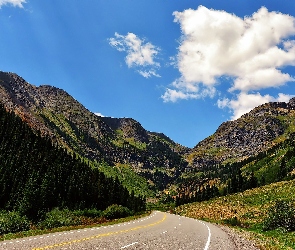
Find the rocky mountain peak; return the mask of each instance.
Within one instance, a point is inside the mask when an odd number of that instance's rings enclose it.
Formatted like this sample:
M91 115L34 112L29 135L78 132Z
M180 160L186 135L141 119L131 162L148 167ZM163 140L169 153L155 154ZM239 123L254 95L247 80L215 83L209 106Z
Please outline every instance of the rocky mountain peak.
M140 123L135 120L131 118L117 118L105 117L101 117L102 120L107 124L115 131L119 130L123 133L123 137L126 138L133 138L137 141L141 142L142 143L148 143L149 141L149 137L148 132L144 129Z
M279 141L283 140L288 137L288 134L294 132L295 109L295 98L292 98L288 103L282 102L272 102L261 105L255 108L251 111L238 119L233 121L228 121L221 124L213 135L207 138L196 145L188 156L191 166L196 167L201 167L207 164L207 165L219 163L230 160L238 161L255 155L271 147Z
M36 95L36 87L27 83L24 79L17 75L13 73L0 72L0 82L2 90L6 90L5 91L1 91L1 99L5 102L7 107L11 109L17 108L15 107L17 106L23 106L24 108L28 108L31 104L35 102L34 97L32 97Z

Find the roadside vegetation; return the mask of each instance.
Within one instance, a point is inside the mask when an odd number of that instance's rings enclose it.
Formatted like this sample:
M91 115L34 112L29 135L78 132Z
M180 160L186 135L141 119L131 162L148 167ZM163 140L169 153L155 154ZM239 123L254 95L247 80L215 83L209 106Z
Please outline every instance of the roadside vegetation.
M223 165L215 165L204 168L201 171L191 172L179 179L177 194L175 197L176 207L175 211L180 214L195 218L228 225L248 233L250 237L256 240L261 249L295 249L295 200L294 196L295 190L295 134L292 130L288 136L267 150L256 155L239 162L229 162Z
M175 209L175 213L215 223L231 226L240 231L247 232L248 237L256 241L257 245L262 249L295 249L295 214L294 210L295 204L294 194L295 192L295 180L278 182L268 185L221 197L214 198L207 201L191 203L180 206Z
M96 227L110 225L130 221L150 214L144 211L135 213L127 208L120 205L113 204L103 211L94 209L76 210L72 211L68 209L63 209L55 208L51 211L47 213L38 221L30 221L26 216L22 216L17 212L0 211L0 241L36 235L39 235L48 233L65 231L89 227Z

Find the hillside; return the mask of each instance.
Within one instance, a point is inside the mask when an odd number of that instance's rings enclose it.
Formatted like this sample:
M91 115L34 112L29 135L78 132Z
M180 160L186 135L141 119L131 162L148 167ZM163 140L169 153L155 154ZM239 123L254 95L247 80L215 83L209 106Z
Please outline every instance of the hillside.
M89 111L85 107L63 90L47 85L37 87L27 82L16 74L0 72L0 100L6 108L19 116L36 131L40 131L41 135L49 138L54 143L91 161L115 167L116 171L112 171L102 167L108 174L112 173L116 176L122 174L119 166L128 165L137 176L128 171L119 178L124 179L129 178L142 182L141 176L148 182L144 186L155 191L162 190L174 184L178 185L187 182L186 186L191 184L191 180L198 184L207 182L211 179L227 181L229 171L234 167L230 165L237 163L241 166L250 159L270 150L289 138L295 130L295 97L287 103L267 103L257 107L237 120L222 123L214 134L200 142L192 149L179 145L163 134L148 131L138 122L131 118L122 118L100 117ZM273 176L261 181L262 172L269 176L267 168L263 170L248 165L242 169L246 179L250 178L251 172L262 182L270 183L274 181ZM279 169L275 163L273 169Z
M264 150L259 151L241 160L218 162L190 170L183 173L177 181L176 196L176 205L197 201L203 201L217 196L240 192L250 189L281 181L294 179L295 175L295 134L292 129L294 124L291 117L286 116L281 118L288 125L280 136L275 138L269 146Z
M33 220L39 219L49 211L57 207L62 209L67 208L72 210L85 209L92 209L103 210L113 204L119 204L128 207L134 211L140 211L144 210L145 204L145 199L141 196L134 196L134 193L128 191L117 178L108 177L101 172L97 166L93 166L81 159L75 154L70 154L64 150L52 144L51 140L34 133L31 128L13 113L7 112L1 104L0 106L0 191L0 210L15 211Z
M14 112L19 116L36 131L40 131L41 135L48 137L55 143L65 148L70 152L74 152L92 161L108 163L107 164L113 166L120 164L127 164L131 166L134 171L148 180L150 185L156 189L162 189L169 183L177 178L183 170L187 164L183 158L182 153L188 151L186 148L174 142L162 134L154 133L147 131L138 122L133 119L123 118L110 118L100 117L91 112L67 93L63 90L47 85L37 87L30 84L14 73L10 73L0 72L0 100L7 109Z
M13 73L0 72L0 159L2 163L0 167L0 209L13 210L34 220L38 219L56 207L74 210L87 209L102 210L114 203L121 204L133 211L139 211L145 208L145 196L154 203L147 207L169 209L173 207L197 201L197 203L176 208L177 212L193 217L228 224L233 224L251 231L259 231L258 241L266 237L267 241L261 245L273 246L272 235L280 237L278 245L295 246L289 239L295 235L289 232L285 238L279 231L266 232L262 230L269 206L282 199L294 204L294 199L290 196L294 190L295 164L295 97L287 103L267 103L257 107L237 120L222 123L215 133L197 144L194 148L190 149L176 143L164 134L147 131L138 121L131 118L115 118L98 116L88 110L65 91L48 85L36 87Z
M220 224L235 226L237 229L250 232L243 235L255 240L260 249L295 249L294 239L295 235L294 232L289 232L279 229L267 231L263 229L264 222L269 215L269 210L278 201L284 201L291 202L294 206L295 202L293 196L295 189L295 180L287 181L279 182L239 193L216 198L206 201L183 205L176 209L176 213L198 219L206 220ZM286 211L282 211L284 214Z
M257 107L237 120L224 122L219 127L215 133L197 144L186 156L189 163L189 169L201 169L205 166L213 166L219 164L224 164L228 162L238 162L263 152L272 147L278 143L287 139L292 132L295 132L295 97L287 103L267 103Z

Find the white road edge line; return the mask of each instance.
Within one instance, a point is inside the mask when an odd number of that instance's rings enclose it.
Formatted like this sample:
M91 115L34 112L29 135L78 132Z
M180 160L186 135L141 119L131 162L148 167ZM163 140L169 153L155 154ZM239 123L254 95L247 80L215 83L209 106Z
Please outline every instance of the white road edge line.
M201 223L207 227L209 233L208 237L204 250L208 250L209 248L210 243L211 239L211 231L209 227L209 226L204 223L200 221Z
M126 245L120 248L122 249L127 248L136 244L138 244L138 242L133 242L133 243Z

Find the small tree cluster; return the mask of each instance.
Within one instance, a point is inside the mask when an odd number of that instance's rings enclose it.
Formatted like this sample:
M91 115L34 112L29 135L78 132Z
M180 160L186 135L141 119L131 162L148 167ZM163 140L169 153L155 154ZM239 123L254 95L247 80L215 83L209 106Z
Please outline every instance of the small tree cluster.
M210 186L209 184L205 185L199 185L195 191L191 192L186 192L186 190L184 189L176 196L175 201L175 205L177 206L182 205L188 203L194 202L198 202L208 200L219 195L219 193L218 188L214 185Z

